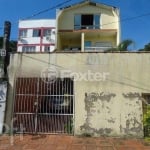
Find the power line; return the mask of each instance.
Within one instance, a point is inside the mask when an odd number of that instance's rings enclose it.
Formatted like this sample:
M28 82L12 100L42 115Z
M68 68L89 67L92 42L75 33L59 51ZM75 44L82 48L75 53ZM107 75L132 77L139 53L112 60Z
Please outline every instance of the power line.
M28 17L23 18L25 19L20 19L23 20L30 19L34 17L47 12L51 10L59 7L67 3L73 1L71 0L67 0L67 1L60 3L52 7L38 12ZM150 16L150 12L148 13L147 13L140 15L135 16L123 19L121 20L120 18L120 21L111 22L101 25L103 26L111 24L119 22L117 23L121 22L119 23L133 20L140 18L148 16ZM17 23L19 22L17 20L16 22L12 24L12 26ZM0 27L0 31L1 30L5 27Z
M24 19L20 19L23 20L30 19L34 17L47 12L51 10L59 7L67 3L73 1L71 0L67 0L67 1L57 4L57 5L46 9L38 12L28 17L25 17ZM120 20L121 21L112 22L105 24L101 25L103 26L115 23L119 22L123 22L136 19L148 16L150 15L150 12L145 14L140 15L127 18ZM0 30L4 29L2 28L4 27L0 27Z
M71 0L66 0L66 1L58 4L52 7L45 9L34 14L30 16L26 17L20 20L25 20L30 19L34 17L47 12L51 10L59 7L67 3L73 1ZM18 24L18 21L15 22L11 24L13 27L14 24ZM3 28L1 25L0 30L3 30L4 27Z
M71 0L67 0L67 1L60 3L55 6L45 9L34 14L30 16L23 19L22 20L30 19L34 17L47 12L51 10L59 7L67 3L73 1Z
M126 18L121 20L120 18L120 21L116 21L107 23L102 25L103 26L111 24L119 22L117 23L121 22L119 23L124 22L137 19L140 18L148 16L150 16L150 12L148 13L136 16Z
M43 60L41 60L37 58L31 57L33 56L28 56L24 54L22 55L24 56L31 59L41 62L47 64L49 64L56 67L66 69L68 69L64 67L59 65L53 64Z

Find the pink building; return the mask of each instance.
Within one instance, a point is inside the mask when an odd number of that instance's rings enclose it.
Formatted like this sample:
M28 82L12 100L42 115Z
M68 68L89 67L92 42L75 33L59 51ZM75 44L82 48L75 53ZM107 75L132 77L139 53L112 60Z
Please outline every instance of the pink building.
M37 20L23 20L19 21L19 36L17 50L19 52L50 52L54 50L55 48L55 20L53 19L39 19Z

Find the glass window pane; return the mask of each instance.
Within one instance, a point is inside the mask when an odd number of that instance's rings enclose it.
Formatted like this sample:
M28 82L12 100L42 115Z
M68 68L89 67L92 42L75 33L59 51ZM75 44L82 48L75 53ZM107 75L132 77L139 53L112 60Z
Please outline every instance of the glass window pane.
M34 29L33 32L33 37L38 37L42 34L41 33L40 29Z
M94 23L95 29L100 29L100 15L96 14L94 16Z
M50 36L51 34L51 29L46 29L45 28L44 33L43 35L46 36Z
M27 29L22 29L24 30L20 30L19 38L20 36L20 38L24 38L27 37Z
M77 29L81 29L81 15L77 14L79 15L75 15L74 20L74 28Z
M91 41L85 41L85 47L91 47Z
M23 46L22 48L22 52L35 52L36 48L35 46Z

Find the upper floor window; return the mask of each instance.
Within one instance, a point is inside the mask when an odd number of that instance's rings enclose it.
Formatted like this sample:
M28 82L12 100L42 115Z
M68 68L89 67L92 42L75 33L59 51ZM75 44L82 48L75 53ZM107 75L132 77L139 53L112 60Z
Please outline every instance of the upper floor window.
M51 29L44 29L43 37L44 36L51 36L51 31L52 33Z
M35 52L36 48L35 46L23 46L22 48L22 52Z
M100 14L76 14L74 17L74 29L100 29Z
M44 46L44 51L46 52L50 52L50 46Z
M19 33L19 37L24 38L28 37L27 36L27 29L21 29Z
M41 30L39 29L33 29L33 37L40 37L41 35Z
M44 29L43 34L43 36L46 36L44 37L48 36L55 35L55 29Z

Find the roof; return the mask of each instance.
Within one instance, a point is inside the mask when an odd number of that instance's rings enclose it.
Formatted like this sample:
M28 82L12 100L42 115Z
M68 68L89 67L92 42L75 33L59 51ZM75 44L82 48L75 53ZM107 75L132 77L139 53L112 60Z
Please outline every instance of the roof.
M107 8L111 9L109 8L117 9L117 7L109 5L103 3L99 3L92 0L84 0L78 3L75 3L71 5L66 6L58 9L62 10L69 9L71 8L80 6L90 4L88 5L97 6L102 6L106 8Z

